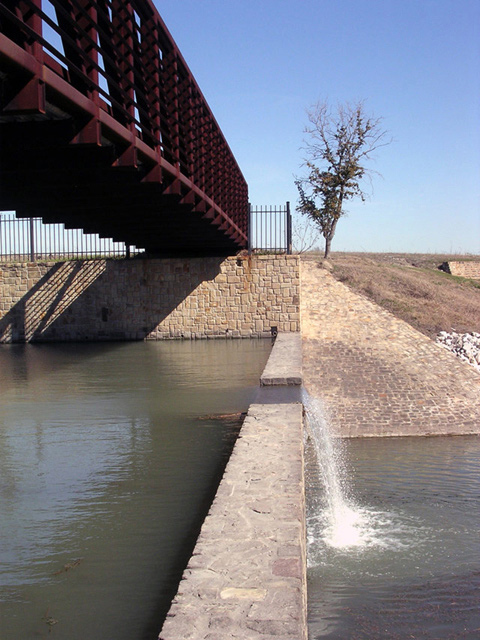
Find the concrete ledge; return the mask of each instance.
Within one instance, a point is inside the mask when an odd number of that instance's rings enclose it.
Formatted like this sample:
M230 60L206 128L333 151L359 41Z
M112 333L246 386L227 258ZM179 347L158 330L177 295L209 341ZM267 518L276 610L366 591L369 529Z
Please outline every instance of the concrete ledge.
M298 385L302 385L302 343L300 333L284 333L278 335L264 371L260 380L260 384L264 386L271 385L281 386Z
M160 636L160 640L274 640L307 640L306 605L306 566L302 404L257 405L250 408L211 509L204 523L192 557L185 571Z

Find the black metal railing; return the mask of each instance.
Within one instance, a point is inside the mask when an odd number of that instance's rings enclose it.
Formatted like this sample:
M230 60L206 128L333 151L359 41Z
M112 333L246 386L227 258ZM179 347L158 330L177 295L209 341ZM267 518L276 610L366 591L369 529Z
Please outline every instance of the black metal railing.
M14 213L0 213L0 262L31 262L42 260L90 259L105 257L129 257L139 252L137 248L92 234L87 234L79 229L66 229L63 224L43 224L41 218L16 218Z
M128 257L140 253L143 249L84 232L80 229L71 229L60 223L44 224L41 218L17 218L13 212L0 212L0 261L8 262L50 260L91 259L102 257ZM249 246L250 253L292 253L292 220L289 201L285 205L275 206L250 206L250 223Z
M259 252L280 253L292 254L292 221L290 209L290 203L287 201L285 205L277 206L262 206L250 207L249 242L249 253Z

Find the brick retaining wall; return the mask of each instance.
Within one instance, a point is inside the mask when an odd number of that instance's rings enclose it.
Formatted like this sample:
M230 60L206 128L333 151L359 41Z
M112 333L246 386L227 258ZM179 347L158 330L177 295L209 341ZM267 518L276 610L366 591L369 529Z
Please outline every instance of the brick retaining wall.
M251 256L245 257L178 259L73 261L61 263L29 263L0 265L0 342L169 339L174 338L242 337L260 337L270 335L273 326L280 332L297 332L300 328L299 299L299 261L297 256Z
M450 261L446 263L446 271L453 275L473 279L480 279L480 262L470 261Z

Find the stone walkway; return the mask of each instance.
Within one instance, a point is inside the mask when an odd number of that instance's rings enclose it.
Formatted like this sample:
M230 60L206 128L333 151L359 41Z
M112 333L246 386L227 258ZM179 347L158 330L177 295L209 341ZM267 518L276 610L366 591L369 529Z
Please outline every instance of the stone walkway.
M324 401L335 433L346 437L395 435L480 434L480 375L472 368L419 332L334 279L332 275L315 262L301 260L301 320L304 385L310 394Z
M307 640L306 610L306 595L305 504L303 470L303 429L301 404L269 405L251 405L212 506L204 523L193 554L184 574L159 638L163 640Z

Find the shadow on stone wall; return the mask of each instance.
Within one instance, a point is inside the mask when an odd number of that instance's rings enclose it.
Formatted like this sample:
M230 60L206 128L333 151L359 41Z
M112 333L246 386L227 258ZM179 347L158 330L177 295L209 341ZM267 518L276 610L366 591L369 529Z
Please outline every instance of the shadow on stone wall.
M42 338L43 334L68 308L105 270L105 261L92 261L78 262L58 263L52 266L46 274L36 283L27 292L5 315L0 321L0 342L33 342Z
M0 320L0 342L84 341L89 340L143 340L205 280L213 280L219 272L223 258L209 258L196 261L195 268L191 268L191 261L171 260L109 260L77 261L55 264Z

